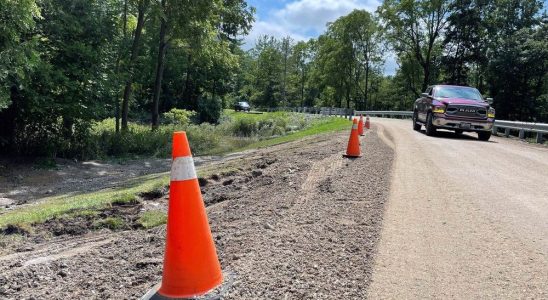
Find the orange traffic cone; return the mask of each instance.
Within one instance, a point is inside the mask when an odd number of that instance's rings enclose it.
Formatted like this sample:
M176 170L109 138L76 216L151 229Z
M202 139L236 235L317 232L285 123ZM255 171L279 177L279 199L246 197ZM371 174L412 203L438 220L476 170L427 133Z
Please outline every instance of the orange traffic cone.
M363 115L360 115L360 117L358 125L358 132L360 136L363 136L364 134L364 124Z
M358 133L358 120L354 119L353 122L351 133L348 144L346 154L342 157L353 158L361 157L360 148L359 138Z
M370 120L368 114L366 117L365 126L367 129L370 129Z
M172 163L166 240L163 275L161 285L158 294L165 298L188 298L204 294L222 283L221 269L212 237L190 149L185 132L175 132L173 136Z

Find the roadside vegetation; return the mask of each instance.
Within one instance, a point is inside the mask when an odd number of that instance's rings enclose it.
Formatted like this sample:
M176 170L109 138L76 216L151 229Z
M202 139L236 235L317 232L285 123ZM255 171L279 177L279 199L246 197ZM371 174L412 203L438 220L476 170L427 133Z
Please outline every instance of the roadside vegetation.
M204 123L198 124L195 113L184 110L174 109L164 115L164 123L156 130L151 132L148 125L137 123L130 123L127 131L121 134L116 134L114 119L108 119L95 123L88 140L81 150L80 156L86 158L98 158L140 156L169 157L171 150L171 139L174 131L186 131L193 155L208 155L228 153L239 149L252 148L256 145L269 145L278 141L289 141L295 138L343 128L349 124L346 120L334 118L322 118L315 116L285 112L263 113L236 113L230 110L224 110L217 124ZM278 140L268 142L266 141L273 138Z

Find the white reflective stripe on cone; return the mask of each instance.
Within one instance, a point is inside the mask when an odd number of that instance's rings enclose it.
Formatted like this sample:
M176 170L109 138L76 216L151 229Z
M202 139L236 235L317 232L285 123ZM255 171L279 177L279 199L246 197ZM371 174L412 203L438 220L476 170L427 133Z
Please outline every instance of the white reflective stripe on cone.
M195 169L194 162L192 157L178 157L173 160L171 169L171 173L170 180L173 181L181 181L193 179L196 179L197 177Z
M353 124L352 129L358 129L358 125L357 124Z

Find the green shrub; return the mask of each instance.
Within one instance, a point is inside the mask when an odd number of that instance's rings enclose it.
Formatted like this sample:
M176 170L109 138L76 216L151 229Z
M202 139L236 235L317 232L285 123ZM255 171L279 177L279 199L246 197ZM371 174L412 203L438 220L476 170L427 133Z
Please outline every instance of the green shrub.
M222 109L222 105L221 100L215 97L210 96L208 97L203 97L199 99L198 104L198 113L200 122L205 122L213 124L217 124L221 116Z
M170 111L163 114L163 118L164 118L166 123L168 124L181 125L186 125L190 124L192 118L196 117L196 112L191 111L182 109L178 109L174 108L170 110Z
M233 135L241 137L249 137L257 133L258 126L257 122L253 119L247 118L239 118L241 119L236 119L233 123L231 130Z
M226 138L222 131L215 126L211 124L207 123L203 123L199 125L190 125L185 128L189 142L193 155L199 155L206 154L213 149L219 146L220 141L224 137Z

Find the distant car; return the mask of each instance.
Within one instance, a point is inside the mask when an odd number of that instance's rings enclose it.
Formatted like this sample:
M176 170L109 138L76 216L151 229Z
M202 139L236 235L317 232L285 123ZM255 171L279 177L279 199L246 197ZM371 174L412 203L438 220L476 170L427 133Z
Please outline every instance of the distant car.
M491 107L492 99L488 98L484 100L481 94L476 88L464 86L442 85L435 85L428 88L415 102L413 112L413 129L419 131L424 124L427 135L431 136L436 134L436 129L445 129L452 130L457 134L461 134L464 132L477 132L479 140L488 141L491 136L491 132L495 119L495 110Z
M234 107L235 111L245 111L249 112L250 111L250 107L249 103L244 101L245 102L237 102Z

